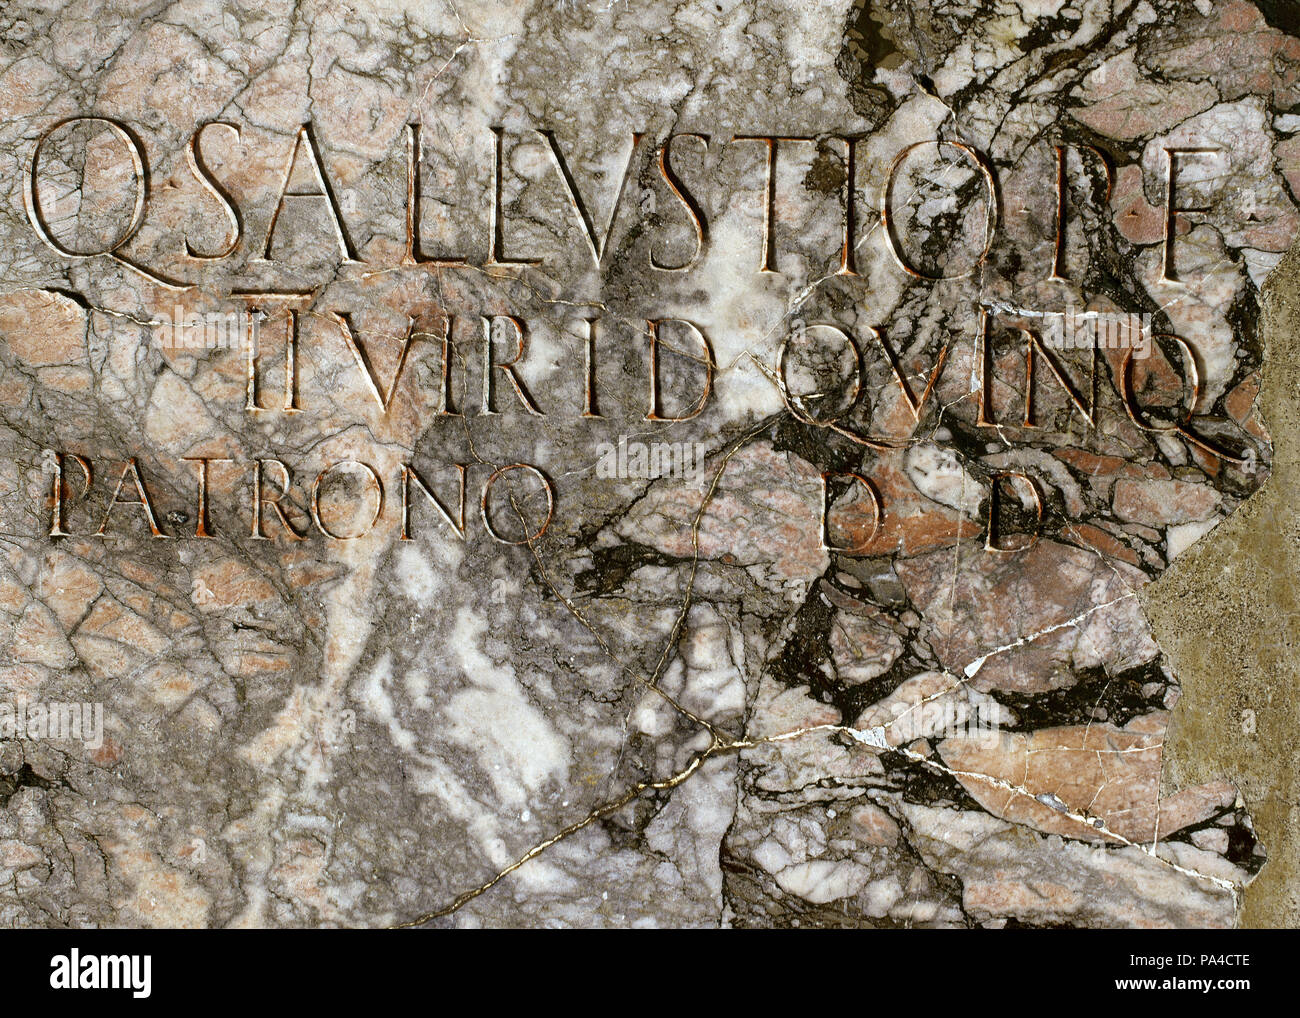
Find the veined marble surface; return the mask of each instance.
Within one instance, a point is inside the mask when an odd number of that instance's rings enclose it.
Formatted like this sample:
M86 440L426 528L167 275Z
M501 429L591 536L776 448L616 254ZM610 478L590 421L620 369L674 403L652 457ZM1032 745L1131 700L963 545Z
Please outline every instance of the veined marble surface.
M1260 374L1258 290L1300 224L1300 28L1285 4L1198 0L877 3L857 0L272 3L102 3L0 6L0 708L0 922L5 925L1232 926L1242 886L1267 862L1242 798L1226 781L1160 796L1163 739L1179 690L1135 595L1265 481L1271 444L1253 410ZM102 705L102 738L54 738L32 707ZM256 397L249 395L244 314L260 306ZM209 538L196 537L197 458L208 458ZM651 417L649 319L657 326L658 414L686 421ZM285 403L285 338L296 321L295 387ZM1080 349L1062 338L1099 324L1106 341ZM260 526L250 515L258 460L266 500ZM199 347L188 315L212 322ZM667 477L648 465L670 443Z

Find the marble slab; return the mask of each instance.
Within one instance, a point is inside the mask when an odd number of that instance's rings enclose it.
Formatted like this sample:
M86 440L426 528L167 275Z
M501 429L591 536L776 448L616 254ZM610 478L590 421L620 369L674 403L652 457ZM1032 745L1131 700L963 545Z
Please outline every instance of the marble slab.
M1138 592L1266 483L1273 447L1255 405L1261 382L1260 289L1300 226L1300 25L1286 4L1262 2L739 0L145 4L0 5L0 924L8 926L1231 926L1268 853L1230 776L1171 792L1162 783L1163 746L1180 686L1139 605Z

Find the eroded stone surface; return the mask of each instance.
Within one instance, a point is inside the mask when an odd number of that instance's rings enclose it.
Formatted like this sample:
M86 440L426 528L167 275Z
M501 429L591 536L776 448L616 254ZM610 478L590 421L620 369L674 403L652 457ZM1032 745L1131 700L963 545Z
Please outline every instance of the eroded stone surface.
M0 309L4 548L0 701L104 704L104 739L94 748L21 734L0 744L0 920L10 924L935 924L1232 925L1241 888L1264 864L1246 804L1220 777L1160 798L1161 751L1179 686L1151 635L1136 593L1264 483L1272 447L1253 410L1259 388L1258 289L1297 231L1300 39L1252 3L826 3L373 5L361 12L314 6L7 9L0 83L5 259ZM707 336L716 370L705 410L684 423L647 421L647 318L689 319ZM474 502L494 467L534 463L554 481L556 515L542 538L512 547L492 540ZM342 459L373 467L387 495L379 525L359 540L330 541L309 516L311 478ZM250 412L242 342L198 351L164 341L164 314L246 311L238 290L305 291L262 300L260 410ZM150 170L143 225L115 255L67 256L111 245L133 208L128 144L99 121L52 134L38 186L52 246L40 240L24 182L40 137L63 119L91 114L128 124ZM267 540L252 539L247 496L256 458L290 465L296 542L267 510ZM688 329L664 327L662 416L682 415L700 394L700 354ZM507 313L528 323L519 394L499 368L485 415L482 317ZM1150 315L1140 332L1116 316L1115 348L1053 349L1049 316L1065 312ZM415 491L412 541L401 541L401 466L411 463L455 518L457 463L469 471L465 540ZM422 253L463 256L464 266L407 265L407 123L420 122ZM703 451L703 468L655 478L607 451L661 441ZM120 505L95 538L127 457L135 457L168 540L151 538L140 506ZM287 306L299 314L297 413L281 412ZM324 490L337 532L366 525L360 483ZM336 232L324 199L289 198L266 245L280 189L319 190L310 159L317 150L344 228ZM654 157L670 134L674 167L708 227L696 262L693 222ZM211 457L212 540L195 539L195 466L185 457ZM528 520L542 505L518 472L499 487L492 518L513 539L507 483ZM1177 157L1179 203L1172 264L1164 262L1168 149L1213 149ZM815 136L776 144L771 263L763 246L767 144L735 135ZM64 453L70 537L49 538L55 453ZM854 136L854 268L844 269L845 135ZM502 140L502 227L495 266L488 263L496 127ZM596 417L584 417L586 318L596 318ZM846 349L826 322L854 336L862 362L859 399L843 383ZM1057 145L1064 147L1066 226L1057 257ZM605 238L634 133L644 132ZM493 342L500 363L516 338L498 319ZM443 405L443 336L450 332L450 408ZM84 500L72 453L94 465ZM824 472L835 504L821 539ZM1200 384L1187 400L1188 349Z

